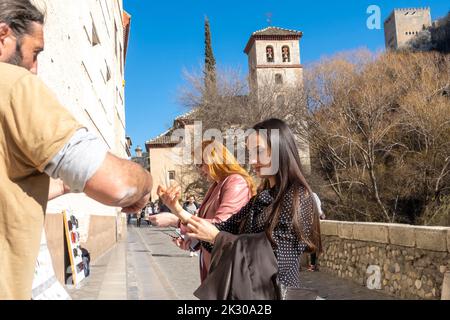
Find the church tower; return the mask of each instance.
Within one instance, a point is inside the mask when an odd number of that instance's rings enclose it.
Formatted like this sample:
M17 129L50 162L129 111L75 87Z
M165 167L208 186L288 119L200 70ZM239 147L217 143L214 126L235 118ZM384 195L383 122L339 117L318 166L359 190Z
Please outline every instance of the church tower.
M277 27L269 27L262 30L254 32L251 36L244 51L248 55L249 71L249 80L250 90L257 95L258 99L261 98L264 92L275 93L274 99L275 105L282 108L289 100L289 91L303 86L303 68L301 63L300 40L304 34L299 31L285 29ZM311 172L310 151L308 142L303 138L307 135L296 135L297 144L300 158L304 172L308 174Z
M270 27L257 31L252 34L248 42L244 51L248 55L250 90L259 90L266 86L273 86L282 92L282 89L288 87L297 87L303 85L303 71L301 63L299 41L303 35L302 32L275 27Z

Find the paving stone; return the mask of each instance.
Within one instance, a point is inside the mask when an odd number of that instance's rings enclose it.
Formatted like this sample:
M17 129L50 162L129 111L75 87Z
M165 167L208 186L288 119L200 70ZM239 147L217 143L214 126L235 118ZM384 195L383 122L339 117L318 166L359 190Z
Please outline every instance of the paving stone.
M171 229L162 229L144 226L139 229L131 225L127 232L127 240L119 243L109 252L93 263L91 267L91 275L83 281L79 287L70 289L69 292L74 300L164 300L173 299L196 300L193 294L200 284L198 257L190 257L188 252L181 250L175 246L166 234ZM357 299L366 300L395 299L383 292L373 291L348 280L341 279L324 272L304 272L300 274L305 286L318 289L320 295L326 299L349 300Z

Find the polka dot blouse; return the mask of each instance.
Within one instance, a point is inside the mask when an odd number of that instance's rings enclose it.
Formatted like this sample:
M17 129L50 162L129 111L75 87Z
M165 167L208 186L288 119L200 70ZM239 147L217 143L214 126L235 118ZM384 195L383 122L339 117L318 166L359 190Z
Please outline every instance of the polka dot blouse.
M273 248L278 263L279 281L286 286L295 287L300 287L300 282L299 276L300 270L300 257L308 246L302 241L298 240L293 227L292 220L291 211L293 203L294 191L292 187L284 197L279 221L273 232L272 236L276 245ZM276 190L270 189L263 191L250 200L248 204L242 208L240 212L234 215L229 220L215 225L219 230L235 234L264 232L265 228L266 216L271 210L271 205L276 195ZM313 209L312 198L302 185L299 193L300 213L299 217L302 219L303 233L306 237L310 237L312 230L312 225ZM202 242L202 244L207 250L211 252L213 247L210 243Z

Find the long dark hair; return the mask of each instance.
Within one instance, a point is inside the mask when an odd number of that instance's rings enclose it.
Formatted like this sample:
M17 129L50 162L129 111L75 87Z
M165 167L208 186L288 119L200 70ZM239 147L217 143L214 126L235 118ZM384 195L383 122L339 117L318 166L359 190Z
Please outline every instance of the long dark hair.
M279 168L276 174L277 193L272 204L272 210L267 218L265 231L270 241L274 243L272 235L275 228L279 222L284 199L286 194L292 189L294 194L291 215L294 230L298 239L305 242L308 246L307 251L320 253L322 249L320 234L320 222L317 210L317 206L314 202L312 189L307 182L302 172L300 158L293 134L288 125L283 121L279 119L270 119L257 124L253 128L259 134L266 138L268 145L272 150L279 149ZM300 211L300 187L303 186L307 192L302 197L310 195L312 203L312 231L310 235L304 234L304 226L309 221L303 221ZM273 139L272 130L277 130L279 139Z

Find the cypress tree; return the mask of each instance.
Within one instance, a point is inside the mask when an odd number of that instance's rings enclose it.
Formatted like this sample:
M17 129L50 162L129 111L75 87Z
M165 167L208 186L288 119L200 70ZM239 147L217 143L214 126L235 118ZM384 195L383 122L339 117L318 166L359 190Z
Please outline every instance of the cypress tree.
M211 37L210 26L208 16L205 19L205 68L204 72L205 80L205 88L208 95L212 94L213 96L216 92L216 62L213 51L211 41Z

